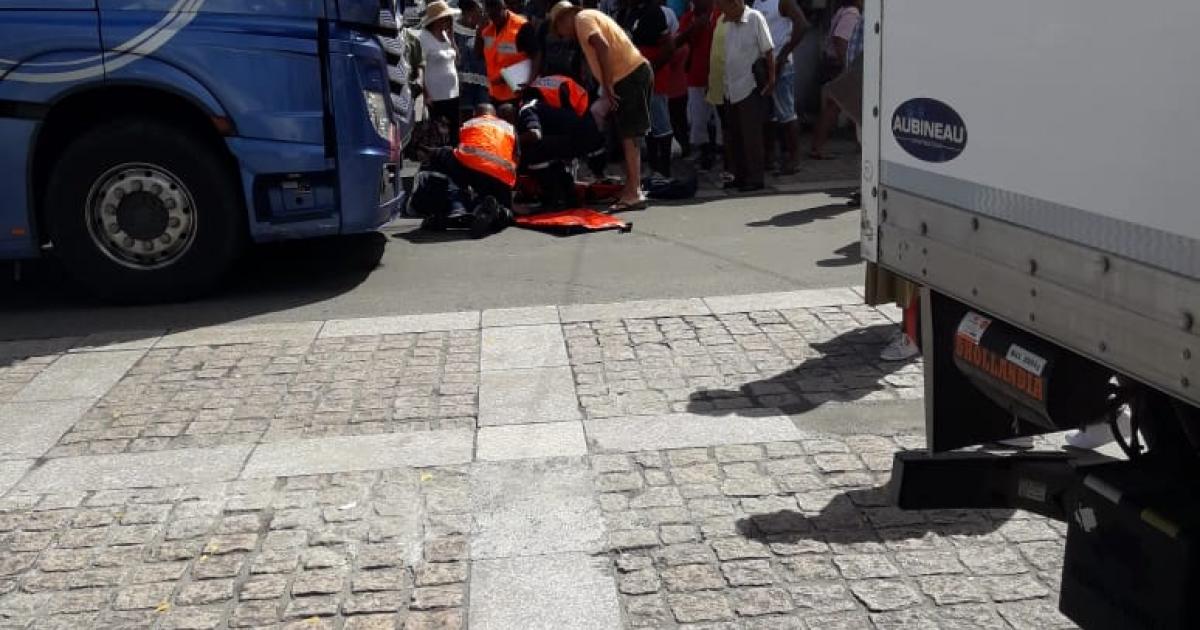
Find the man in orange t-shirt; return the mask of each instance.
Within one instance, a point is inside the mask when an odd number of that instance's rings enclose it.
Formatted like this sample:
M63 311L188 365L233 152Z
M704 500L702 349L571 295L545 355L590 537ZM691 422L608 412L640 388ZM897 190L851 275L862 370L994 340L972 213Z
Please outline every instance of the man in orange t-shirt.
M610 212L646 208L646 199L641 187L641 162L639 142L650 129L650 98L655 76L648 62L634 45L623 29L613 20L602 12L591 9L582 9L566 0L561 0L551 8L548 19L557 34L578 41L591 71L600 84L604 97L613 106L615 124L622 143L625 166L625 183L617 202L611 207Z

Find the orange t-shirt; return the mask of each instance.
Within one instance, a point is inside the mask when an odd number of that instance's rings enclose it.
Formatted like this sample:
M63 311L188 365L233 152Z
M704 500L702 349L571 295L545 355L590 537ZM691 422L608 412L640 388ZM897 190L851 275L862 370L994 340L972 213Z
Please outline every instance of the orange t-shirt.
M580 10L575 19L575 27L579 42L592 73L599 81L603 77L595 49L588 42L592 35L597 34L608 44L607 64L611 72L610 80L614 83L626 77L647 61L633 44L624 30L613 20L602 12L592 9Z

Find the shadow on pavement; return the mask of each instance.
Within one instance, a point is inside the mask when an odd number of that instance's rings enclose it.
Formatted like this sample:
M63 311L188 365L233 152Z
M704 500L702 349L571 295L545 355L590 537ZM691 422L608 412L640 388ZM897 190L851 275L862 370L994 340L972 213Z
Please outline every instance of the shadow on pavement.
M861 254L861 242L856 240L832 252L838 257L823 259L816 262L817 266L826 268L851 266L859 264L863 261Z
M822 394L823 400L831 392L839 392L841 402L851 402L886 387L879 381L918 359L888 363L877 358L896 328L892 323L852 330L829 341L810 345L820 356L806 360L798 366L767 379L749 382L736 389L710 389L693 392L689 397L688 412L714 416L735 415L751 417L761 415L764 408L777 408L786 414L798 414L818 407L821 403L811 401L804 393ZM734 401L728 409L725 401ZM795 402L795 395L799 396L800 403ZM778 400L786 398L791 399L783 403Z
M734 526L744 538L770 544L798 545L808 541L817 543L834 542L845 545L896 542L922 539L929 535L946 536L978 536L992 533L1015 514L1010 510L946 510L905 511L893 506L887 485L881 487L853 489L834 495L818 513L810 516L792 509L752 515L739 519Z
M191 302L138 306L114 306L96 300L79 287L53 258L21 263L21 280L15 280L12 263L0 264L0 294L5 295L0 309L0 340L83 336L122 330L123 341L133 341L141 336L235 322L256 316L327 300L351 290L366 280L382 259L388 239L381 233L368 234L278 243L255 246L238 265L225 287L214 294ZM0 367L15 357L0 357Z
M796 227L808 224L820 220L831 219L847 212L857 211L856 207L835 203L816 207L785 212L766 220L749 222L745 225L752 227Z
M406 231L391 232L392 238L419 245L449 243L473 240L468 231L464 229L432 230L425 229L418 226Z

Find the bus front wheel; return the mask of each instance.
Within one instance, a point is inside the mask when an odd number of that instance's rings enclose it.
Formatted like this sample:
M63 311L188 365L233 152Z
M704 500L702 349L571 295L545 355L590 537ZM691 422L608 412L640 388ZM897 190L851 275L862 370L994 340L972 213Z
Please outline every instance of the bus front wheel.
M67 147L57 161L50 176L46 200L46 223L55 254L62 260L68 271L92 292L105 299L127 304L191 299L212 290L233 266L245 241L246 227L243 206L235 175L212 143L196 133L158 121L117 121L84 133Z

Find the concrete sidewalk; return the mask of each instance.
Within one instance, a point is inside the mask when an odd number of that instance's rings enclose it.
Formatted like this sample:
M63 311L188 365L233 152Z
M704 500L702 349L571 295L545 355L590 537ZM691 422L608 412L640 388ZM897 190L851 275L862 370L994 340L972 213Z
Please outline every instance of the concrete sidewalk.
M862 306L858 288L242 326L0 343L0 577L0 627L622 629L627 628L1069 627L1055 609L1064 527L1027 514L979 511L901 512L887 506L881 491L894 451L922 446L922 366L877 359L900 313Z

